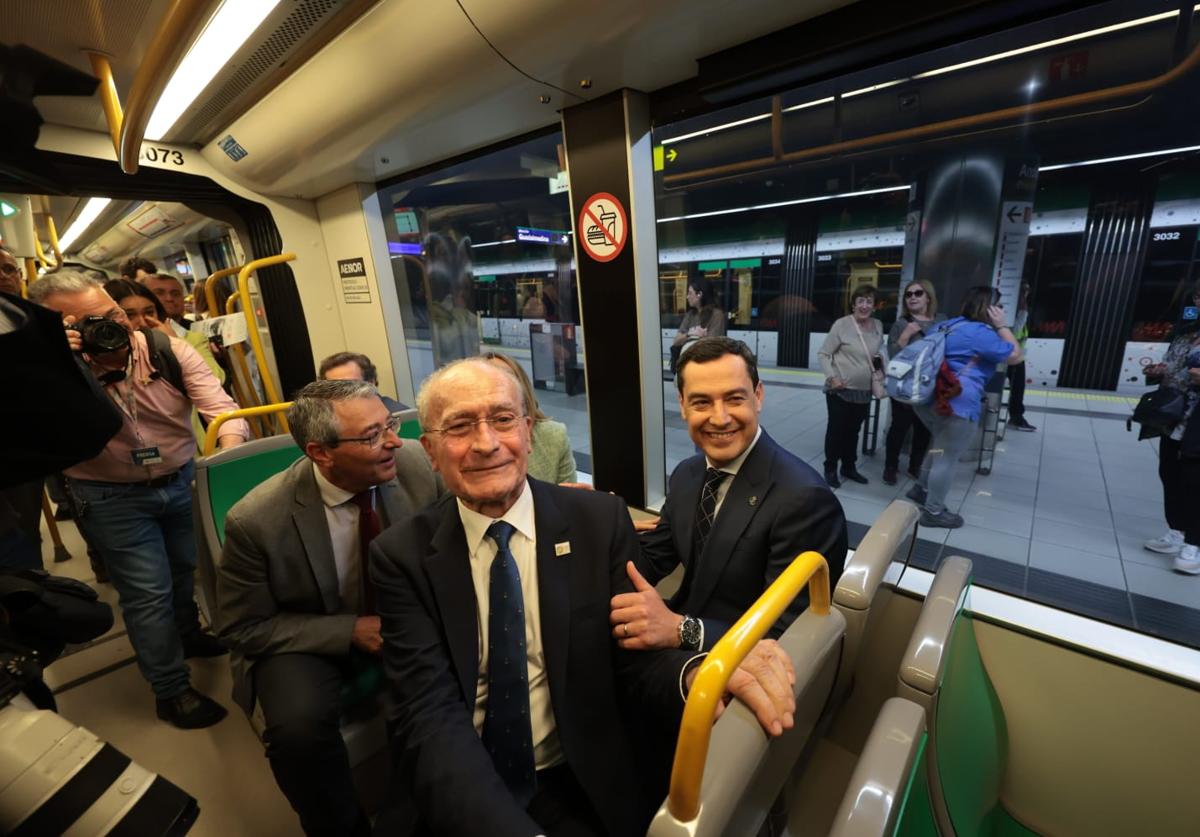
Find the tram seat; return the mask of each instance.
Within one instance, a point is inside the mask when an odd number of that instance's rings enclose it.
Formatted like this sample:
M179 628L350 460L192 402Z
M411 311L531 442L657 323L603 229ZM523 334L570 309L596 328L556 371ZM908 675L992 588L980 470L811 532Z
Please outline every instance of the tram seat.
M873 615L880 614L890 592L881 595L882 582L892 562L896 560L905 560L915 543L920 510L911 503L897 499L889 505L870 528L854 552L833 592L833 606L841 612L846 622L846 638L834 693L834 706L839 705L851 687L860 649Z
M975 638L973 617L963 609L970 586L971 564L966 558L950 557L944 561L932 584L899 670L899 694L924 708L930 735L897 835L939 834L969 837L1037 835L1006 812L1001 799L1007 758L1007 727L1003 709L982 660Z
M793 660L796 675L794 727L778 738L769 739L750 710L737 700L731 703L713 727L700 791L700 811L695 821L684 823L672 816L664 801L651 824L647 837L708 837L718 835L756 835L826 712L836 677L846 622L840 611L832 608L827 616L820 616L809 609L804 611L778 640Z
M922 770L927 738L925 712L918 704L894 696L884 703L863 749L830 830L830 837L890 837L897 834L935 834L928 804L914 806L911 801L918 772ZM923 817L924 830L916 828L918 819Z

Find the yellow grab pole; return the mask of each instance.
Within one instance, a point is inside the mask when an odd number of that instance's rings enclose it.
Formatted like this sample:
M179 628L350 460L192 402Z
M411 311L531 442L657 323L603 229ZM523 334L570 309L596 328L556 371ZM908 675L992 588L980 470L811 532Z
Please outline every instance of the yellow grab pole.
M145 41L147 49L130 88L121 125L117 155L122 172L133 175L138 171L140 149L151 114L184 53L216 7L214 0L172 0L156 32Z
M37 233L35 228L35 251L37 259L48 269L52 268L50 262L47 258L41 243L40 237Z
M217 309L217 304L215 290L216 282L228 276L238 273L241 269L239 265L231 268L225 268L217 271L210 275L204 282L204 292L208 314L213 317L220 315Z
M262 403L254 386L244 348L238 343L228 347L234 359L235 364L233 378L235 387L240 393L239 402L246 407L260 406ZM251 419L257 427L256 436L261 437L268 435L268 425L259 416ZM240 298L236 293L226 300L226 314L230 315L234 313Z
M54 253L57 264L55 269L61 269L64 264L64 259L60 247L55 223L52 217L47 210L45 215L51 247Z
M686 823L694 820L699 812L700 792L715 712L732 674L806 584L809 591L809 609L821 616L829 615L831 606L829 572L826 560L818 552L808 551L796 557L789 566L717 643L700 666L689 692L684 711L672 771L667 809L676 820Z
M241 418L249 418L271 414L280 414L292 407L292 402L285 402L281 403L275 403L232 411L218 415L209 424L207 429L204 447L204 456L210 455L216 450L219 428L229 420Z
M94 74L100 82L98 91L114 147L114 151L119 155L120 151L120 135L123 118L123 113L108 57L103 54L95 52L87 52Z
M295 253L284 253L279 255L253 260L242 267L238 275L238 294L241 300L242 310L246 318L250 340L263 383L265 394L268 402L277 403L282 400L268 368L264 350L249 292L249 277L261 268L282 264L295 259ZM284 433L289 429L284 415L279 415L278 419Z
M25 275L22 284L22 296L26 299L28 295L27 290L30 283L37 279L37 263L35 259L31 257L25 257Z

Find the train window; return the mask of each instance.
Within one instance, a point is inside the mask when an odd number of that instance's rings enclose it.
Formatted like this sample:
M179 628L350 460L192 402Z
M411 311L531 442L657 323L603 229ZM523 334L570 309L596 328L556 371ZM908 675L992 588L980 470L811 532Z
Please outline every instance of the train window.
M381 185L379 193L412 378L415 387L437 368L451 361L492 349L514 359L530 378L541 410L551 419L565 424L578 471L591 474L590 435L583 383L583 347L572 242L573 229L567 192L558 187L562 156L562 134L552 133L411 178ZM540 474L551 481L566 481L567 474Z
M1159 480L1160 441L1128 433L1124 422L1147 387L1142 367L1161 361L1172 339L1187 339L1200 243L1200 141L1186 128L1200 84L1194 72L1167 86L1162 76L1199 43L1191 9L1167 2L1103 3L767 97L655 127L656 177L667 472L695 451L676 413L670 366L694 282L721 308L727 333L745 339L756 353L767 394L762 426L779 444L822 471L827 416L818 348L858 283L877 286L876 317L889 330L901 310L903 276L929 280L939 298L939 313L955 317L972 286L991 285L1002 295L1006 320L1025 344L1025 362L994 379L1008 382L980 404L976 435L962 453L950 490L925 510L951 514L922 528L914 562L930 570L951 553L973 558L977 583L1200 648L1200 557L1182 545L1179 487ZM888 435L892 407L885 398L864 426L857 467L870 481L836 487L855 542L891 501L913 495L911 441ZM1121 96L1132 81L1153 85L1153 97L1133 104ZM1113 106L1066 107L1078 93Z

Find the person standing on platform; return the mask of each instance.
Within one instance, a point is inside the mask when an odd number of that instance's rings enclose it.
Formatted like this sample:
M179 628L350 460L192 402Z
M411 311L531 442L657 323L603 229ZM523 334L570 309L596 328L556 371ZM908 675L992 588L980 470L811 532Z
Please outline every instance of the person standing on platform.
M946 501L959 460L979 431L985 387L999 363L1016 364L1022 360L1023 353L1007 324L1004 309L995 303L997 293L989 286L976 286L967 291L960 316L947 321L939 327L948 330L945 342L945 361L939 373L934 403L915 406L918 417L932 433L931 447L917 482L905 496L924 507L919 521L922 526L953 529L963 526L963 518L947 508Z
M945 319L944 315L938 315L936 293L931 283L926 280L914 280L907 285L902 293L901 312L888 335L888 357L895 357L898 352L912 342L923 338L931 324ZM900 453L910 429L912 433L908 472L914 479L919 477L920 469L930 441L929 431L918 418L910 405L890 399L891 418L886 440L885 466L882 481L890 486L897 483Z
M217 632L232 650L235 701L250 715L257 700L267 724L263 739L272 771L308 835L369 834L367 818L357 803L339 723L345 701L373 696L382 682L380 625L365 559L371 540L387 525L393 525L437 499L441 489L423 452L415 444L404 445L395 433L397 424L368 382L335 380L310 383L298 393L287 417L295 441L305 454L286 470L264 481L233 506L225 520L226 539L217 573Z
M870 481L858 471L856 465L859 432L869 413L875 379L881 382L884 365L882 323L874 317L876 290L873 285L865 284L855 288L851 296L851 313L835 321L818 352L818 358L826 378L825 393L828 415L825 442L824 477L831 488L839 487L839 462L841 477L862 484Z
M1016 430L1026 432L1034 432L1037 428L1025 419L1024 395L1026 383L1026 364L1023 358L1020 363L1008 366L1006 371L1010 387L1008 404L1009 410L1008 426ZM1012 331L1024 353L1029 333L1028 323L1029 315L1028 307L1030 288L1028 282L1021 282Z

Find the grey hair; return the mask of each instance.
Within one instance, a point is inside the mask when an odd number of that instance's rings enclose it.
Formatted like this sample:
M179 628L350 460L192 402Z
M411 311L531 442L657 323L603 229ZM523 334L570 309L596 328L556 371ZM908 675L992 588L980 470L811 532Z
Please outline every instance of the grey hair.
M317 380L307 385L299 391L287 413L287 418L293 438L303 452L308 442L314 442L327 446L336 446L340 431L332 403L362 398L379 398L375 388L363 380Z
M510 370L493 363L486 358L479 356L475 356L452 361L433 372L421 385L416 397L416 405L420 425L423 431L428 432L431 428L431 422L436 417L431 414L434 405L433 390L443 381L460 373L465 367L470 366L489 370L504 375L514 383L518 396L518 400L524 412L524 400L520 383Z
M82 293L94 288L103 290L102 284L93 278L78 272L64 270L52 273L48 273L28 284L27 288L29 300L41 304L49 297L58 294L69 295Z

